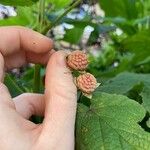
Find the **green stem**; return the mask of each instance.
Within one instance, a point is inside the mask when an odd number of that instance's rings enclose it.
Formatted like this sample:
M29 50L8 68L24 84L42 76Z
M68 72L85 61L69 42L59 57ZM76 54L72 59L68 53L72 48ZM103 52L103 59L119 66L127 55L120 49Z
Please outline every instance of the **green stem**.
M79 103L81 100L82 95L83 95L81 91L79 91L78 96L77 102Z
M71 6L66 9L64 13L63 13L59 16L56 18L56 20L44 29L43 32L43 33L47 34L45 33L49 33L51 29L59 23L61 19L65 16L75 7L79 5L82 0L78 0L74 2ZM47 31L48 29L48 32Z
M33 92L35 93L39 93L40 91L40 82L41 84L40 79L41 81L40 74L41 66L37 64L36 66L35 64L34 77ZM38 28L38 32L42 33L42 30L44 21L45 7L45 0L40 0L39 5L39 13L38 20L39 24Z
M34 66L36 67L33 69L35 69L34 72L34 84L33 91L34 93L38 93L40 90L40 82L41 84L40 79L40 74L41 66L38 64Z
M45 0L40 0L39 9L39 19L38 17L39 21L39 32L42 33L42 30L44 22L45 8Z
M38 16L39 26L38 31L41 33L46 34L48 29L49 31L47 32L50 32L51 29L59 23L59 21L75 7L80 4L80 2L83 0L78 0L74 2L71 6L67 8L63 14L57 17L55 21L44 29L43 28L44 19L45 9L45 0L40 0L39 9L39 18ZM35 65L34 81L33 93L34 92L39 92L40 90L40 67L39 65Z
M53 26L57 25L57 22L58 24L60 20L65 16L75 7L79 4L80 4L81 0L79 0L75 1L70 7L68 7L64 13L56 18L56 19L51 25L51 27L55 27Z

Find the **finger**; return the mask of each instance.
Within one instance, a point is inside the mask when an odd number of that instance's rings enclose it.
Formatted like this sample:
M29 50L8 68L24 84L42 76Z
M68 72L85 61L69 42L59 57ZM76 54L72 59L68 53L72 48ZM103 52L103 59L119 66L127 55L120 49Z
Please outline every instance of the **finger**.
M46 65L49 59L49 58L54 51L55 50L51 50L51 51L44 53L38 54L34 54L36 53L30 52L26 53L26 56L23 55L25 54L20 54L23 52L18 52L17 54L13 54L5 57L5 67L8 71L9 70L13 68L17 68L20 67L24 65L28 62L38 64L36 63Z
M67 131L71 137L73 137L74 131L74 126L76 110L77 100L77 91L76 87L73 82L73 78L70 70L67 68L66 63L66 58L67 54L63 51L59 51L59 52L54 53L51 57L47 67L46 74L46 80L45 84L46 88L45 92L46 104L45 118L44 123L44 127L43 132L49 136L50 131L52 131L57 134L61 136L62 133L66 135Z
M0 141L3 143L4 147L1 147L0 149L11 149L11 145L15 143L16 143L16 139L19 140L19 143L22 143L23 139L27 142L25 143L35 143L35 133L39 132L39 127L33 123L25 119L20 115L16 112L15 106L8 91L6 86L4 84L0 83L0 93L1 91L0 98L0 116L1 120L0 129ZM13 143L7 146L4 145L7 143ZM24 149L21 145L21 148L20 145L18 149ZM25 147L25 149L31 149L26 147ZM36 129L38 130L35 130Z
M45 64L45 60L48 60L48 56L53 45L52 41L48 38L36 32L26 28L22 27L1 27L0 30L0 51L4 57L6 65L7 68L10 69L13 67L20 67L21 66L27 62L42 63L44 62Z
M15 109L14 103L11 101L11 97L9 93L8 88L2 83L0 83L0 106L3 107L10 107L14 109Z
M4 59L1 53L0 54L0 81L3 81L4 75Z
M16 106L16 111L24 117L24 118L28 119L33 115L42 116L44 115L45 105L44 96L41 94L34 94L30 93L26 93L21 95L13 99L14 100L15 108Z

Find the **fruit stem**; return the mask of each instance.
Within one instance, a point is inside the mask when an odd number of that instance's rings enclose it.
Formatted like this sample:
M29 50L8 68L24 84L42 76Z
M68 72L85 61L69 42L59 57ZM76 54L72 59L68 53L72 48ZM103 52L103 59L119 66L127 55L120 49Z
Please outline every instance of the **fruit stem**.
M80 102L83 95L81 91L78 91L78 97L77 102L79 103Z

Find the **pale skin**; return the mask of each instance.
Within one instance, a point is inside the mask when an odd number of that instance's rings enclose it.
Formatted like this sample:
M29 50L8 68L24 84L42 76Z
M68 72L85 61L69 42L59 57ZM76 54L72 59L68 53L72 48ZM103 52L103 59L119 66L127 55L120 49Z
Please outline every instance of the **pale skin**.
M77 100L77 91L76 87L73 82L73 78L71 73L66 64L65 58L67 54L63 51L56 52L52 50L53 42L48 38L38 33L26 28L20 27L1 27L0 30L0 149L3 150L74 150L74 128L76 112ZM7 88L3 83L4 76L6 71L14 68L18 68L28 63L38 63L46 65L45 94L35 94L29 93L23 94L17 97L12 99L10 94ZM44 116L44 120L42 124L37 125L28 120L32 115L37 115Z

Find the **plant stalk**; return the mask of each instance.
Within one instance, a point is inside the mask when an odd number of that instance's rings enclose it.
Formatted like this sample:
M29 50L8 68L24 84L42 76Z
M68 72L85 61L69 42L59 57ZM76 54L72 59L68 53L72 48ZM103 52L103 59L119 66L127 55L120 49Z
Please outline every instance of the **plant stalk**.
M51 29L59 23L63 17L67 15L73 8L79 5L82 0L78 0L76 1L63 12L65 13L63 13L59 16L57 17L55 21L46 27L43 31L43 33L47 34L45 33L49 34ZM48 32L47 33L47 31L48 31Z
M38 64L36 64L34 70L34 81L33 92L35 93L39 93L40 91L40 82L41 84L40 79L40 74L41 66Z
M38 18L39 26L38 30L39 32L44 34L49 33L52 28L57 25L64 16L66 16L66 14L68 14L72 9L78 5L79 5L82 0L78 0L73 3L72 5L67 8L63 14L57 17L55 21L44 29L43 28L44 21L45 7L45 0L40 0L39 9L39 16ZM40 91L40 68L42 68L38 65L35 65L34 81L34 85L33 92L37 93L38 92Z
M41 81L40 74L41 67L38 63L36 66L35 64L34 73L34 77L33 92L35 93L39 93L40 91L40 85ZM39 23L38 28L38 32L42 33L42 30L44 22L45 7L45 0L40 0L39 3L39 8L38 23Z

